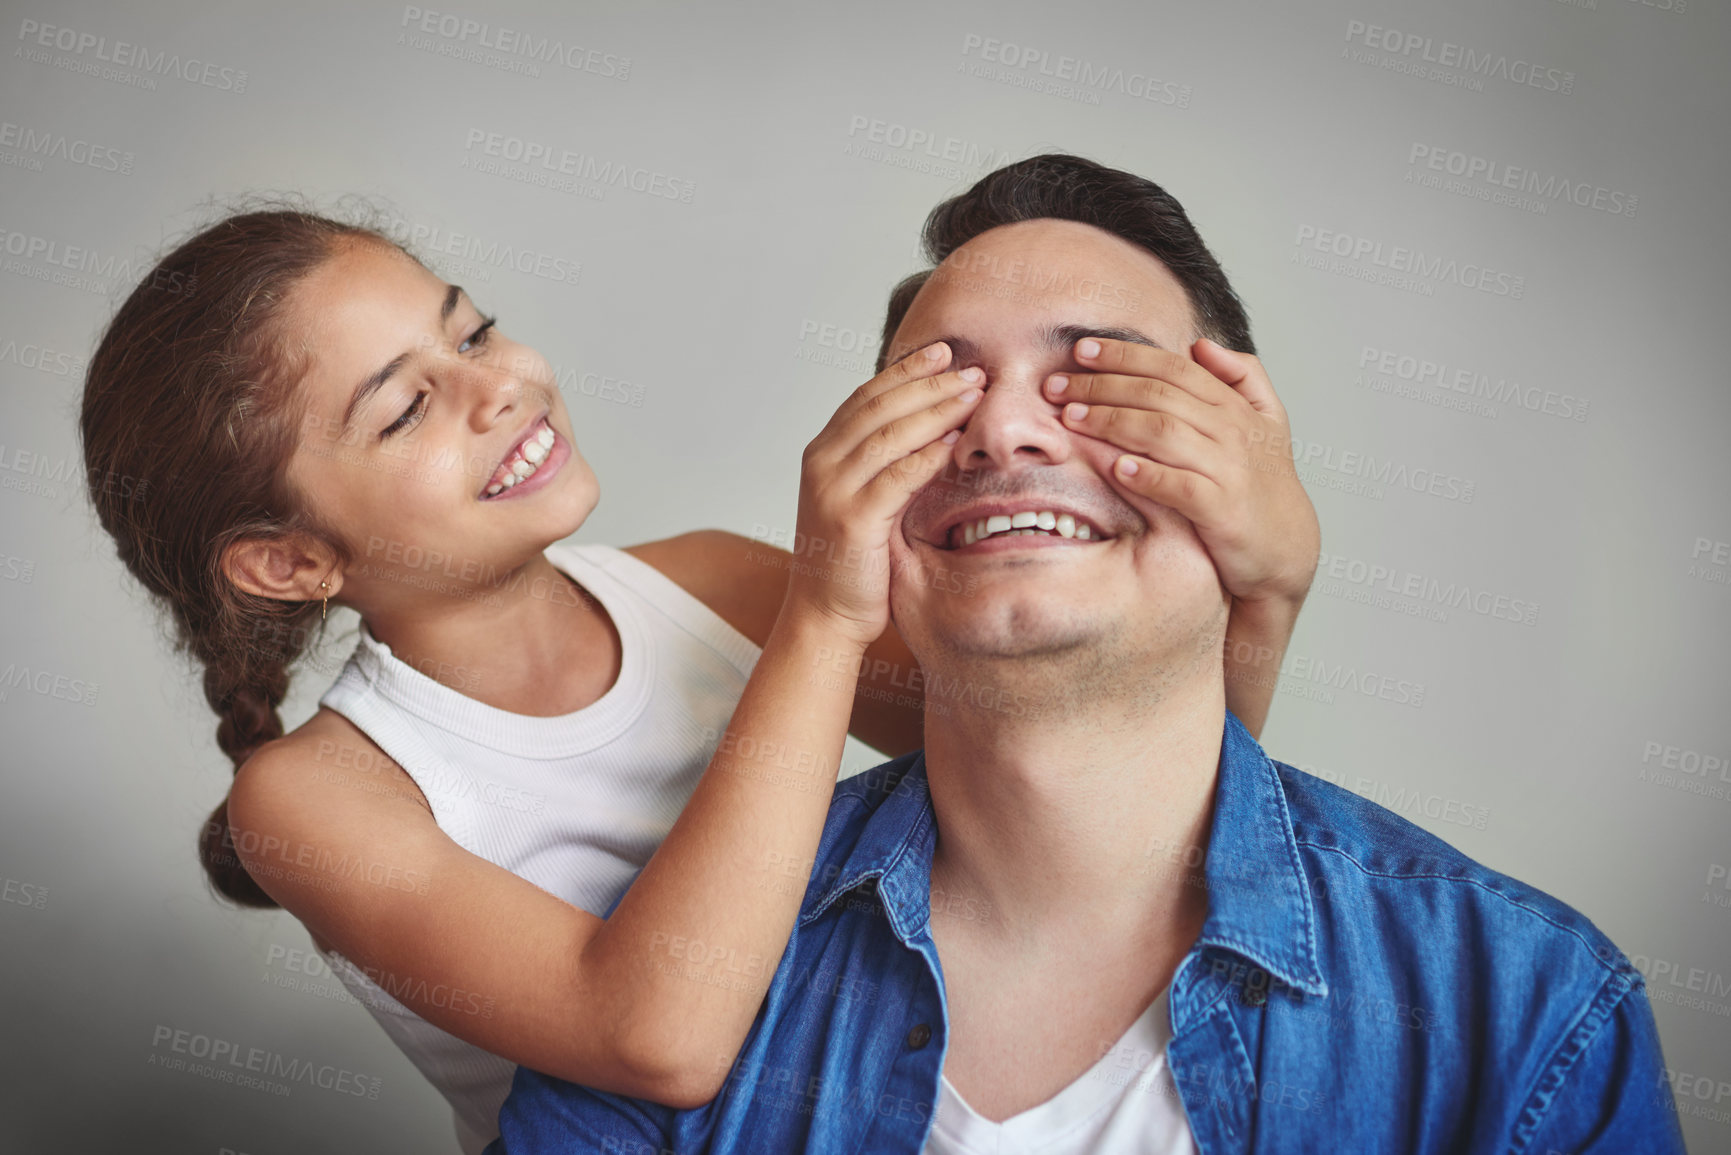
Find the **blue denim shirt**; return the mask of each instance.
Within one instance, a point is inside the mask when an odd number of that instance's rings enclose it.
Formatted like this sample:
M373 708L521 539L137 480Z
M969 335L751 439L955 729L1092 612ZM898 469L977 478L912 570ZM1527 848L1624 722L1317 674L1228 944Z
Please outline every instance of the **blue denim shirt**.
M1682 1139L1642 978L1622 953L1584 917L1558 900L1484 867L1379 805L1271 759L1229 713L1223 737L1209 850L1200 866L1209 892L1206 923L1171 981L1169 1067L1201 1153L1592 1153L1683 1152ZM931 1126L949 1031L942 970L928 923L936 823L921 754L911 754L838 784L800 916L759 1015L718 1097L686 1112L611 1095L519 1068L492 1153L601 1151L632 1155L709 1152L919 1152ZM1184 854L1152 855L1151 869L1186 870Z

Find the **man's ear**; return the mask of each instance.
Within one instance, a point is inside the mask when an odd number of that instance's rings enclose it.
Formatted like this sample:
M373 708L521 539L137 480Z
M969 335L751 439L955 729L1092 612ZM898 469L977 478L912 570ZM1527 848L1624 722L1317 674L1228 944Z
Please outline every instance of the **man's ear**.
M230 544L220 557L223 573L239 588L254 595L285 601L310 601L335 596L342 583L336 557L325 547L304 537L291 536L282 538L245 538ZM321 581L327 583L326 589L319 589Z

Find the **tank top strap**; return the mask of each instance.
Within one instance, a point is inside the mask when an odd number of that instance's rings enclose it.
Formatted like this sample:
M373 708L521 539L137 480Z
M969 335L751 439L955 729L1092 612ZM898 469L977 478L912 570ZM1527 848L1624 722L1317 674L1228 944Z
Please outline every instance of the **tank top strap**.
M721 654L743 674L751 673L761 649L696 597L653 566L623 550L609 545L558 543L545 551L549 560L583 584L579 571L601 571L642 600L699 642Z

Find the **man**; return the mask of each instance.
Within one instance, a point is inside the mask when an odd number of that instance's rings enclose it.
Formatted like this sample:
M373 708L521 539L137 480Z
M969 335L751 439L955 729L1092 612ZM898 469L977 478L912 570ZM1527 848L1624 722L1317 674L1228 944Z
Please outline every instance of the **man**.
M1627 959L1577 911L1480 865L1378 805L1270 759L1224 706L1222 640L1229 602L1204 514L1187 520L1158 498L1182 486L1192 508L1226 460L1257 449L1233 442L1218 412L1258 393L1261 366L1198 339L1249 349L1242 309L1180 207L1157 185L1071 157L1044 156L1007 166L933 213L925 237L937 271L903 284L891 301L884 354L889 361L937 339L987 372L987 393L954 447L954 468L913 497L892 540L891 612L927 679L926 749L839 784L797 926L745 1045L714 1102L686 1112L613 1097L521 1070L500 1120L504 1151L737 1152L1682 1152L1682 1142L1642 981ZM1129 422L1165 463L1121 454Z

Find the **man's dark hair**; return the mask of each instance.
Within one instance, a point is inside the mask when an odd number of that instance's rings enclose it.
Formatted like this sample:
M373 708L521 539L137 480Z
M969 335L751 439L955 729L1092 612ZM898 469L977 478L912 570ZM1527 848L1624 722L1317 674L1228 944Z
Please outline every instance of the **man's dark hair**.
M1044 154L1012 163L989 173L964 193L938 204L927 218L922 234L924 254L934 267L908 276L891 292L877 360L877 372L885 367L891 342L916 295L940 263L968 241L997 226L1047 217L1092 225L1142 248L1160 260L1185 288L1201 334L1232 350L1255 353L1248 317L1222 269L1175 198L1155 182L1069 154Z

